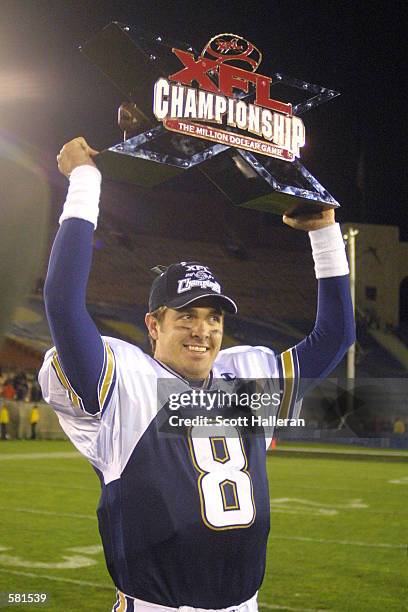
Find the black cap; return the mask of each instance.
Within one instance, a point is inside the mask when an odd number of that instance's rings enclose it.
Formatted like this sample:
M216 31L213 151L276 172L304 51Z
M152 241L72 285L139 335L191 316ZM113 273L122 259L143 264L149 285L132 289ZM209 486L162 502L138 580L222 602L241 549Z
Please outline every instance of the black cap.
M152 312L161 306L166 306L170 308L177 309L184 307L198 299L205 297L217 298L223 310L233 314L237 314L237 307L234 301L222 293L222 286L208 267L197 262L181 262L171 265L154 280L151 287L149 299L149 312Z

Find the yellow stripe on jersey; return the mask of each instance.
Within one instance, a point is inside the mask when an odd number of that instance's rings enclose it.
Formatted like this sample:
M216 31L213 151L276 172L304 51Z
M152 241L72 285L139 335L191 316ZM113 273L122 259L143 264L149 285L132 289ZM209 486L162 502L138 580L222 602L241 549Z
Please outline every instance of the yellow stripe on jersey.
M52 356L52 365L61 384L67 390L69 398L72 404L76 407L80 408L84 410L83 402L80 396L76 393L65 374L60 363L56 349Z
M292 403L293 396L295 385L295 365L294 365L292 349L289 349L281 354L281 359L283 374L283 378L284 390L279 411L279 418L288 418L289 411Z
M109 344L104 340L104 362L101 374L98 385L98 399L99 405L101 412L105 407L105 403L115 376L115 358L112 350Z
M118 592L120 604L118 608L117 607L117 612L125 612L127 607L127 604L126 599L123 593L119 591Z
M98 384L98 403L101 412L104 409L112 384L115 378L115 359L113 351L107 342L103 339L104 351L104 360L102 369ZM82 399L75 391L64 372L58 357L57 351L55 349L52 358L52 365L61 384L67 391L70 400L73 405L87 412Z

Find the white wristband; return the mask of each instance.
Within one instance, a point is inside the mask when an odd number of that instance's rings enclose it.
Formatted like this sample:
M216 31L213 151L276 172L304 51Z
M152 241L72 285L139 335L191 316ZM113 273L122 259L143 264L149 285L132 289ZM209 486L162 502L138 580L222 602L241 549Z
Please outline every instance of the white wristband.
M342 276L349 273L349 268L345 250L345 246L340 227L338 223L316 230L310 231L309 234L315 266L316 279L337 276Z
M75 168L70 175L69 179L70 183L62 214L59 219L60 224L65 220L71 218L76 218L83 219L92 223L96 229L99 210L99 203L101 184L101 174L96 167L89 165L82 165Z

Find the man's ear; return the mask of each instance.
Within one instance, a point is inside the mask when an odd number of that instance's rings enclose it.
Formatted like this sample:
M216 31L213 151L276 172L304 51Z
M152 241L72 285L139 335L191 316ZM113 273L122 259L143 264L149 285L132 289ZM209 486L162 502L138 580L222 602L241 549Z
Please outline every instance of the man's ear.
M158 329L159 323L157 319L151 314L150 313L146 313L145 318L145 323L149 333L151 337L155 340L157 340L158 336Z

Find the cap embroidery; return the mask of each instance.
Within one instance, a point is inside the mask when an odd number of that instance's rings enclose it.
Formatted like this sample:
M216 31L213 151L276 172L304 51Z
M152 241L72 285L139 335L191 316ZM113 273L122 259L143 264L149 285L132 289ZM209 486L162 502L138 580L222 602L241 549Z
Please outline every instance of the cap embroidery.
M183 293L197 287L204 289L209 289L217 293L221 293L221 288L219 283L209 280L194 280L190 278L186 278L178 281L178 285L177 292L178 294Z

